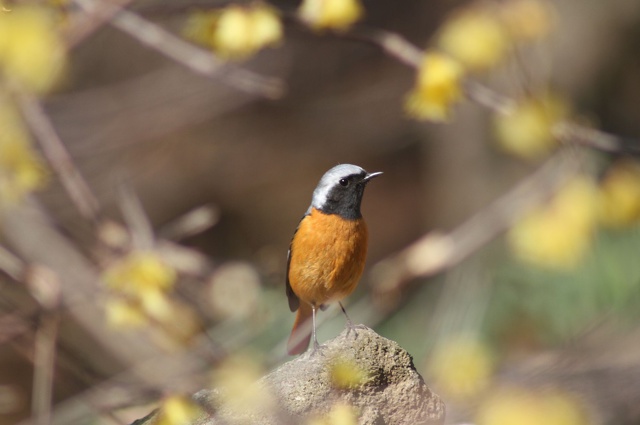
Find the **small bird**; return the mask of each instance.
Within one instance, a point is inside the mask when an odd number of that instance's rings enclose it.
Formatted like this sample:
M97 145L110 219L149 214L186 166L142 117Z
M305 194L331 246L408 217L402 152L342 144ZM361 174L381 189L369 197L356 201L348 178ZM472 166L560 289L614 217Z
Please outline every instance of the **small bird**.
M382 174L381 172L369 173L359 166L347 164L342 164L332 168L324 174L313 193L311 204L299 224L291 241L287 259L286 282L286 291L290 310L297 313L291 334L288 341L287 350L290 355L300 354L307 350L312 335L315 350L319 347L316 335L316 312L318 308L325 309L328 303L337 301L347 318L348 326L352 325L340 301L354 291L362 274L366 259L368 239L368 230L360 212L361 203L365 187L370 180ZM308 321L312 317L312 327L309 331Z

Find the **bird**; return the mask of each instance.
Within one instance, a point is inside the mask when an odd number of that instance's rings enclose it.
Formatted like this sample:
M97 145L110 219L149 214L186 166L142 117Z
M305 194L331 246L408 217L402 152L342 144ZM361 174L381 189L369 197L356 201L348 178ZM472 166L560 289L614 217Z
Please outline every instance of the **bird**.
M363 272L367 254L368 230L361 213L361 203L366 185L374 178L380 176L382 172L369 173L361 167L350 164L342 164L333 167L323 175L313 193L311 203L295 231L288 250L286 272L286 294L291 312L297 311L293 327L287 345L287 352L291 355L304 353L308 348L311 337L313 337L313 352L319 348L316 333L316 313L318 308L325 310L330 302L338 302L347 319L349 330L353 325L340 301L354 291ZM312 319L312 325L310 330L308 320Z

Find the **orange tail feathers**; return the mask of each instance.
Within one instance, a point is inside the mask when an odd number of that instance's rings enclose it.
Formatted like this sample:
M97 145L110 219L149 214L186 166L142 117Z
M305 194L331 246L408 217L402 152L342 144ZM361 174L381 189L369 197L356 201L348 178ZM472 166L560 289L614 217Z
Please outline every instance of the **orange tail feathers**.
M294 322L292 331L287 344L287 351L289 355L295 355L303 353L308 349L312 331L312 309L310 305L304 302L301 302Z

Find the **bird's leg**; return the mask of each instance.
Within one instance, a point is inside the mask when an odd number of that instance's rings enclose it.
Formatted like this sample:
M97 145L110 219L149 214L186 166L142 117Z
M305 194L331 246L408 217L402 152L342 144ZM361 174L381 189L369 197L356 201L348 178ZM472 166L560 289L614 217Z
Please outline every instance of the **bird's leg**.
M339 305L342 311L346 318L347 322L347 327L350 329L354 327L353 323L347 313L345 308L344 307L341 302L338 302Z
M345 316L347 321L346 325L347 329L347 336L353 330L355 338L357 338L357 334L356 329L366 329L366 326L362 325L354 325L350 318L346 312L346 310L340 301L338 303L342 311Z
M319 348L319 344L317 340L316 329L316 308L315 304L312 304L312 330L313 348L313 352L316 352Z

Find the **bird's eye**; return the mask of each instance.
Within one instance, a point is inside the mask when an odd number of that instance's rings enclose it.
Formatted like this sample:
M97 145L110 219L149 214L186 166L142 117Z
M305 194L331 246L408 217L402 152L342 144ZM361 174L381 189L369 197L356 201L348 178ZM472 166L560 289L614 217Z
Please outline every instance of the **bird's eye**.
M344 178L339 180L339 184L344 187L348 186L349 182L347 179Z

